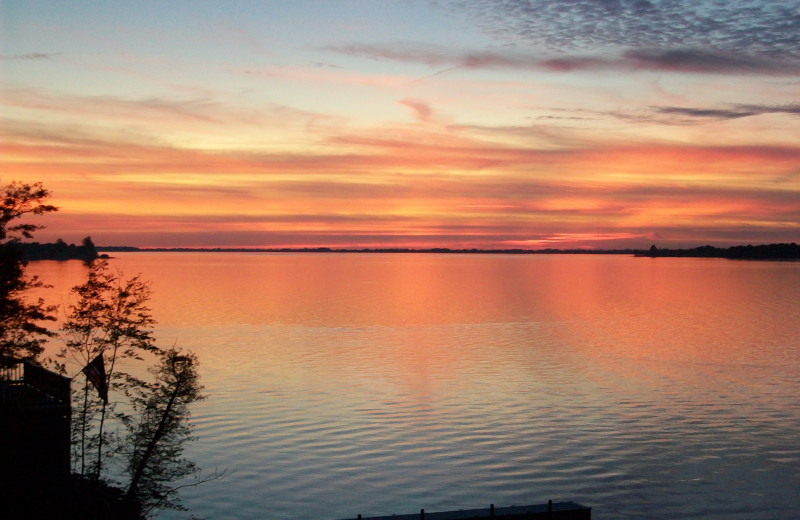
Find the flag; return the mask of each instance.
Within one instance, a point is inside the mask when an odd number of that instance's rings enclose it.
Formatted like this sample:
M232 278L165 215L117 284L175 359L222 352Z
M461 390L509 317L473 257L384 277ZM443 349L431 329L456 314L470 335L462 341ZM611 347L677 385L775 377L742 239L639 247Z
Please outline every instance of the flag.
M100 396L107 405L108 401L108 387L105 373L103 355L99 354L81 370L97 390Z

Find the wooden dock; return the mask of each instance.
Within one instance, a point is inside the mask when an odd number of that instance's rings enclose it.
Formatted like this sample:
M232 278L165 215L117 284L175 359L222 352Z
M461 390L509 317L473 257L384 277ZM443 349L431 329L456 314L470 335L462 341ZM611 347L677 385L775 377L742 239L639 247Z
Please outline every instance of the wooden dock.
M423 508L419 513L376 517L363 517L360 513L356 519L341 519L345 520L491 520L495 518L502 518L502 520L591 520L591 508L569 501L555 503L549 500L547 504L521 506L495 507L493 503L489 508L436 512L426 512Z

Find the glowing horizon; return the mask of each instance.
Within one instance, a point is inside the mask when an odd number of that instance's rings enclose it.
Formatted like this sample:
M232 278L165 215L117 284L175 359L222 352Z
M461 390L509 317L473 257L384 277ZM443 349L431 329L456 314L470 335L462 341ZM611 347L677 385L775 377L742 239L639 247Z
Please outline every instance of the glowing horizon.
M737 1L725 4L686 2L464 2L455 0L430 3L234 2L230 8L194 3L53 6L31 2L3 1L0 101L2 181L44 182L60 211L36 221L46 226L36 240L77 242L90 235L97 245L150 247L517 248L570 248L681 247L800 241L800 44L796 2ZM565 23L564 12L582 15Z

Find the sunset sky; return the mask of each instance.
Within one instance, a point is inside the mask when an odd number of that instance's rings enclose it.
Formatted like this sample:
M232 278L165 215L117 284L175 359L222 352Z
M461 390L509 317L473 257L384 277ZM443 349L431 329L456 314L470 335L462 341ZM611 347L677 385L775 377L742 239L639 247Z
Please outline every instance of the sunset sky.
M60 211L36 220L47 227L36 240L78 242L89 234L96 244L138 246L556 248L684 247L800 241L800 0L516 0L81 1L0 0L0 181L44 182Z

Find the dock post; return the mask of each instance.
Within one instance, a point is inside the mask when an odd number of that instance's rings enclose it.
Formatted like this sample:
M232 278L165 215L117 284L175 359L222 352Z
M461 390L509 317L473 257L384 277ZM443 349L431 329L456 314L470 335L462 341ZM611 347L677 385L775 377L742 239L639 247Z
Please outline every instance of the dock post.
M548 513L552 513L553 510L553 506L551 498L549 501L548 499Z
M357 519L358 520L362 520L362 516L359 512Z
M494 503L490 504L490 517L494 517Z
M424 520L425 518L425 511L423 507L420 512L420 520Z

